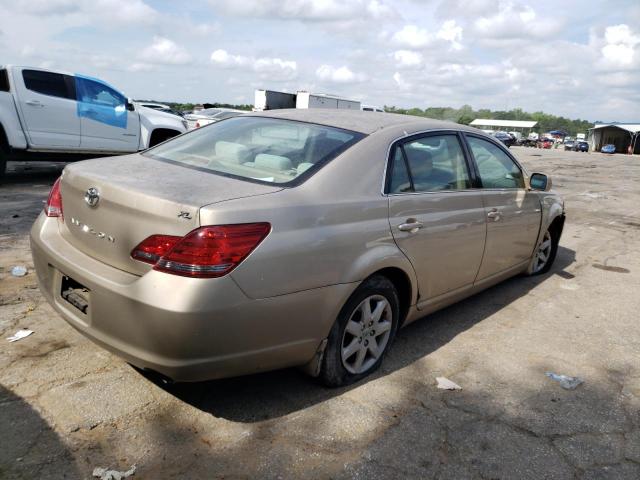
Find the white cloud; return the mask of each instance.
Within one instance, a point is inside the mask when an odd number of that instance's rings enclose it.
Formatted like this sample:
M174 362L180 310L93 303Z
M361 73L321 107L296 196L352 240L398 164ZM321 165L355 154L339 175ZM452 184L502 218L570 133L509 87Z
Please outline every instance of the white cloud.
M411 89L412 85L406 81L405 80L399 72L395 72L393 76L393 79L396 84L400 89L405 91Z
M142 50L141 54L139 56L145 63L175 65L183 65L191 62L191 55L184 49L168 38L162 37L154 37L152 44Z
M157 20L158 12L141 0L18 0L11 5L18 11L28 14L54 16L73 16L78 21L85 23L98 20L104 28L113 28L123 24L151 23Z
M221 49L217 49L211 54L210 58L212 62L220 66L225 67L236 67L241 66L248 65L250 62L249 58L239 55L233 55L229 54L226 50Z
M437 38L450 42L452 49L457 50L462 49L462 43L461 45L463 29L458 25L454 19L445 21L436 35Z
M258 58L254 57L239 55L233 55L222 49L213 51L210 58L213 63L224 68L242 68L252 70L260 75L263 79L271 79L279 81L296 78L298 71L297 62L290 60L284 60L280 58L262 57Z
M500 3L497 8L492 8L487 11L493 14L481 16L474 21L474 30L479 37L490 40L498 40L503 42L508 39L523 42L528 38L547 39L561 32L563 22L558 16L545 14L543 17L539 17L534 9L530 6L512 2L505 2L504 4Z
M628 25L624 24L614 26L610 26L605 29L604 39L606 43L601 49L602 56L605 62L616 66L625 67L633 65L636 54L636 48L640 43L640 35L635 34Z
M132 64L127 67L127 70L131 72L145 72L152 71L153 69L153 65L146 63L142 62L138 62Z
M382 0L245 0L241 1L235 0L210 0L211 5L223 12L232 15L265 18L274 18L288 20L313 21L319 22L344 21L360 17L364 17L372 19L381 19L396 14L394 8Z
M333 83L359 83L367 80L366 75L359 73L355 73L346 66L336 67L324 64L320 66L316 71L316 75L320 80Z
M413 48L419 48L424 47L432 40L427 30L420 28L415 25L405 25L402 29L396 32L392 37L392 41L398 45Z
M401 68L405 68L418 67L422 65L424 59L422 54L418 52L407 50L399 50L394 52L394 58L398 67Z

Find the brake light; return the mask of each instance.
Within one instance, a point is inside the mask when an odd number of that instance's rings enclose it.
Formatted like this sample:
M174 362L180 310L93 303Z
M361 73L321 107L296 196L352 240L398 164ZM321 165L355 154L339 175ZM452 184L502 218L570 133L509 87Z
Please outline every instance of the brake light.
M198 278L211 278L224 276L235 268L255 249L268 234L271 228L270 223L253 223L249 224L240 224L202 227L191 232L182 238L173 236L161 235L152 235L139 244L132 252L132 258L153 264L155 270L177 275Z
M132 252L132 258L151 264L155 264L160 258L171 250L181 238L177 236L161 235L152 235L137 246Z
M60 190L60 186L61 176L54 183L50 192L46 203L44 209L45 214L49 217L63 217L62 200Z
M196 121L195 128L200 128L200 124L201 123L197 122Z

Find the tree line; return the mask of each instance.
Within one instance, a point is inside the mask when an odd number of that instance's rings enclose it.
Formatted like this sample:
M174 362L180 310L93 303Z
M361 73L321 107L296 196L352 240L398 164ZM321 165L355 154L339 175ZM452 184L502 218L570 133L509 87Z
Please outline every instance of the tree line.
M442 120L446 120L467 125L476 118L503 120L534 121L538 122L534 130L540 133L556 130L563 130L573 137L578 133L585 133L593 126L593 122L580 119L571 119L560 116L551 115L540 111L531 113L523 111L520 107L507 111L494 111L487 109L474 110L470 105L465 105L458 109L449 107L430 107L425 109L415 108L405 109L392 106L384 106L385 111L395 113L419 116Z

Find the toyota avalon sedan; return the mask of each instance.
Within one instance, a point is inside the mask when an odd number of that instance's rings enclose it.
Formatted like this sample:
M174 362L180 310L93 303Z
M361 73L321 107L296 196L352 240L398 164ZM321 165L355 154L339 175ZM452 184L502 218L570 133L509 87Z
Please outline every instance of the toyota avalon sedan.
M529 174L500 142L475 129L451 123L384 113L314 109L269 111L231 118L180 136L140 154L85 161L68 165L52 189L44 210L31 229L31 245L40 288L55 310L78 331L141 369L154 371L174 381L196 381L299 366L331 387L357 381L378 368L400 327L512 276L547 273L554 261L565 218L562 198L550 191L551 179L540 173Z

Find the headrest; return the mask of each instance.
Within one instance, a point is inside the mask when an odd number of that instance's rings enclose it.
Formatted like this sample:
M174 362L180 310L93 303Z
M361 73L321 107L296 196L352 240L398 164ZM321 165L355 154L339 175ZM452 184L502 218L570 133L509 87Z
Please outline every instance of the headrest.
M215 145L215 155L225 161L231 163L242 163L247 160L249 153L249 149L244 145L236 143L224 141L218 141Z
M258 154L255 158L255 166L261 168L267 168L273 170L285 171L292 169L292 164L291 160L287 157L269 154Z

